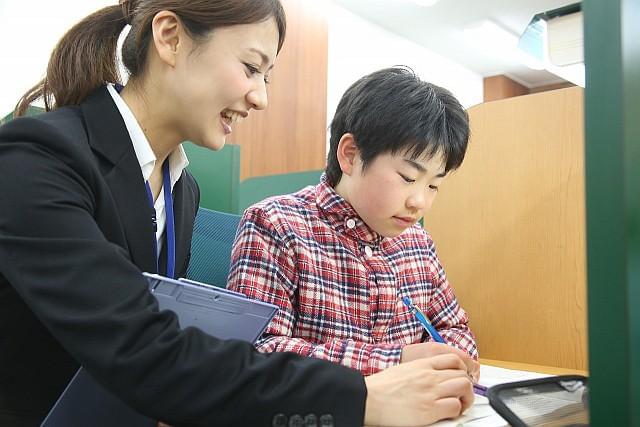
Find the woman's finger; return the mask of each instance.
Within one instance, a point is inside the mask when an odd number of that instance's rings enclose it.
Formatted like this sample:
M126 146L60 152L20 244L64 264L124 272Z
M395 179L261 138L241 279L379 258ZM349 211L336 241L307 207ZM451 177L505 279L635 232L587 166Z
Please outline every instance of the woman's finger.
M459 400L461 405L461 411L464 411L472 405L474 400L473 385L469 378L465 376L466 377L455 377L447 379L438 384L434 390L437 396L441 398L455 398Z

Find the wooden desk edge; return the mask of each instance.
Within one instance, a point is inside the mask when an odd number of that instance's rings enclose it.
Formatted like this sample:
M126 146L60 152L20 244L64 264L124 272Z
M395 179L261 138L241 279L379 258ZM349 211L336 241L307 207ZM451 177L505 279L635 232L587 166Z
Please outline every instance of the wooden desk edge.
M553 375L578 375L589 376L587 371L565 368L547 366L523 363L479 358L481 364L499 367L509 369L528 371L532 372L536 372Z

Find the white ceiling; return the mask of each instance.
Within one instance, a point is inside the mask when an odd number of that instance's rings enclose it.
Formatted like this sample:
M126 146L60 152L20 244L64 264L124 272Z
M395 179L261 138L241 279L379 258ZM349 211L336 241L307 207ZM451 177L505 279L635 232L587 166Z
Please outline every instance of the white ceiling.
M533 16L538 13L547 11L576 2L578 0L439 0L434 6L428 7L419 6L407 0L334 0L334 3L373 23L423 46L430 50L453 60L485 77L503 74L530 88L562 82L562 79L546 71L529 69L517 60L509 60L502 56L481 51L464 37L463 29L479 24L484 20L490 20L519 37Z

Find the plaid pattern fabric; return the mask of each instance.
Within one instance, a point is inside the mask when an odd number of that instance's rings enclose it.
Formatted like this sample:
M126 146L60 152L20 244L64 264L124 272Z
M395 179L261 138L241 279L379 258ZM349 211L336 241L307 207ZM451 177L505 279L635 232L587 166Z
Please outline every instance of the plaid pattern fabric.
M430 337L401 301L401 297L407 296L426 314L445 340L476 358L478 354L474 337L467 325L467 314L458 304L436 253L434 243L426 231L416 224L395 238L384 238L373 231L360 219L350 204L335 192L323 175L319 184L289 195L270 198L249 208L241 220L232 255L228 288L279 306L280 310L256 346L261 352L288 351L332 361L361 371L366 376L400 362L402 346L427 341Z

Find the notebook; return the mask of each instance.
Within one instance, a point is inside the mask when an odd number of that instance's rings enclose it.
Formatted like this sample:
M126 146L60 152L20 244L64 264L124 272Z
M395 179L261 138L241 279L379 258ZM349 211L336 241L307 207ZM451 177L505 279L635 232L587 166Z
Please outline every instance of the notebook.
M473 406L467 410L464 414L457 418L452 420L443 420L432 425L435 427L509 427L508 423L490 406L489 401L486 397L476 395ZM502 368L483 364L480 371L480 383L489 387L499 384L536 378L546 377L549 375L540 373Z
M157 298L161 310L172 310L177 314L181 328L192 326L220 339L237 339L253 342L261 335L277 311L277 307L271 304L249 299L242 294L214 286L185 279L175 280L154 274L144 273L149 283L150 292ZM78 426L111 427L115 426L146 427L156 426L157 421L138 413L100 385L81 367L70 382L41 425L41 427L57 427Z

